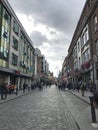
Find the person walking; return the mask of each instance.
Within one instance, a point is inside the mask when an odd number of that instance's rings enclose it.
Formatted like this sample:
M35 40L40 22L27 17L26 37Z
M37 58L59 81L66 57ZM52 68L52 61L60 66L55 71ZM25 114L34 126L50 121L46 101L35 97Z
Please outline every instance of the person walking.
M79 82L77 82L77 90L79 93L80 87Z
M84 96L84 95L86 88L86 83L84 82L82 82L81 86L80 90L81 89L82 96Z
M26 85L24 82L23 87L23 93L25 93Z
M8 83L4 83L1 87L1 100L2 100L7 98L7 94L8 90L7 91L8 85Z

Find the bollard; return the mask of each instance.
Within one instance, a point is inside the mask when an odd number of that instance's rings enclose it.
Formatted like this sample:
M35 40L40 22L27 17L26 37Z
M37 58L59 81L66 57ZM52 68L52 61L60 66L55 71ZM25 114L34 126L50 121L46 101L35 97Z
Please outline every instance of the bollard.
M96 118L95 107L94 109L93 102L93 97L88 97L90 98L91 110L92 122L93 123L97 123Z

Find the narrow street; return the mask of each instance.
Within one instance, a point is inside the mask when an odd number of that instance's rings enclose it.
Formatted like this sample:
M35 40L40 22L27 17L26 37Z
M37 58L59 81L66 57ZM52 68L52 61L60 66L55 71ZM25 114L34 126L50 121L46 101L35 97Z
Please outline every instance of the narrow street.
M85 109L88 105L84 102L76 97L74 95L67 91L59 91L55 86L51 86L51 87L44 88L43 91L35 90L31 93L13 100L0 105L0 130L79 130L79 128L75 120L75 117L78 116L79 112Z

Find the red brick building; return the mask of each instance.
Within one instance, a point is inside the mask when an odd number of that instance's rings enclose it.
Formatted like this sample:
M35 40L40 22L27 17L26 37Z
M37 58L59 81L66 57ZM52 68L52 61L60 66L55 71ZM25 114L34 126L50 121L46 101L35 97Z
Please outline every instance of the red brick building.
M75 31L71 42L69 47L68 54L68 59L69 60L65 61L69 63L65 63L70 67L70 77L72 81L76 81L81 79L86 81L87 83L90 80L94 81L94 83L97 83L98 77L98 0L86 0L86 2L82 12L79 20Z

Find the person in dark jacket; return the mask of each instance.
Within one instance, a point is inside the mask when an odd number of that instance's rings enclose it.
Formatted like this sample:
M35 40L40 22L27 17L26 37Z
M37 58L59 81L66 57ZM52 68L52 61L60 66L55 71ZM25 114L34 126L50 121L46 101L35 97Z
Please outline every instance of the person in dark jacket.
M25 93L26 85L26 83L24 83L23 86L23 93Z
M1 86L1 100L8 98L7 97L7 91L8 93L7 89L8 85L9 84L5 83Z
M98 91L95 91L94 94L93 99L93 103L94 107L98 109Z

